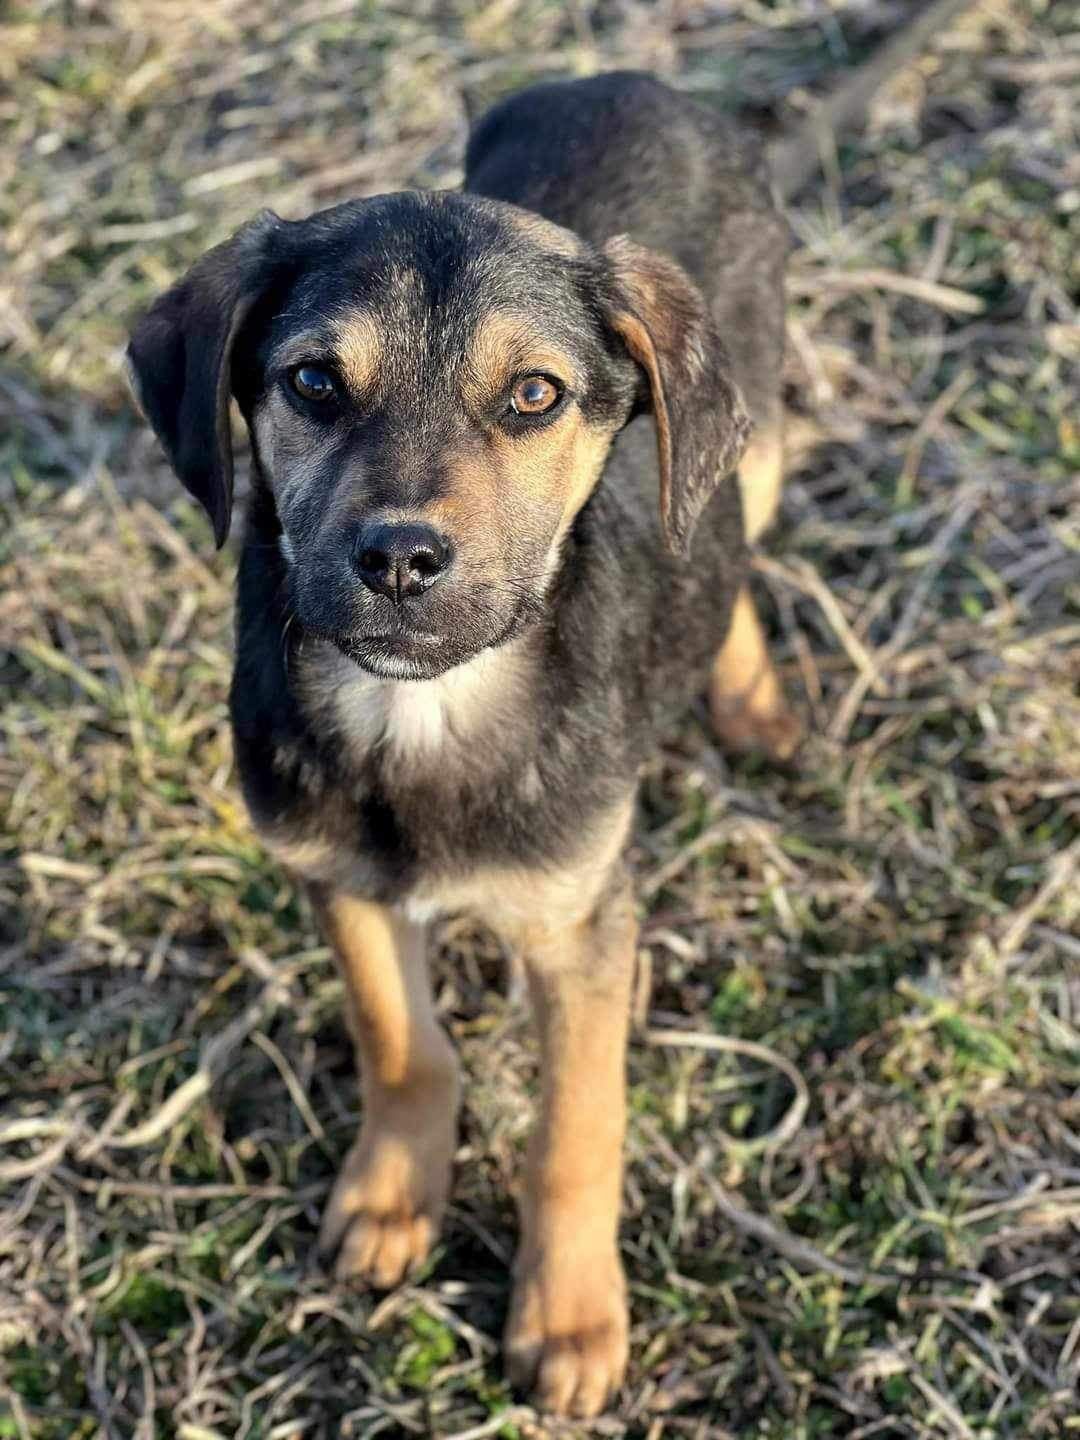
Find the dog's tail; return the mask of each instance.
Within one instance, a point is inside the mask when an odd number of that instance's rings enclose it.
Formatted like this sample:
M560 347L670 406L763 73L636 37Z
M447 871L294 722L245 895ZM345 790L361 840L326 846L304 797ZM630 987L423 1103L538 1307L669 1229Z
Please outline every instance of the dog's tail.
M897 72L918 55L955 14L971 6L974 0L931 0L866 62L817 107L805 125L795 133L773 142L769 149L769 163L775 191L781 201L791 198L813 174L820 162L823 138L856 128L863 120L875 93Z

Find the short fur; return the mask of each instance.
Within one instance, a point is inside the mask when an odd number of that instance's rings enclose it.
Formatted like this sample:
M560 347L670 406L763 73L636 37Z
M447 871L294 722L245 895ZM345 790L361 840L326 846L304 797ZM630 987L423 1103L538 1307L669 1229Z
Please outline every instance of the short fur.
M540 1029L545 1081L521 1205L522 1233L506 1340L509 1373L555 1411L594 1415L620 1381L628 1352L625 1289L616 1243L624 1120L623 1067L636 931L622 860L639 768L664 728L707 684L720 736L790 754L798 731L781 697L747 589L742 496L733 473L756 421L759 435L741 479L754 537L770 522L779 494L785 228L772 206L758 148L706 108L645 75L625 73L532 88L501 103L479 122L469 142L464 192L394 194L344 205L293 224L266 213L205 258L138 323L129 352L136 390L181 479L207 509L220 545L232 510L229 396L235 394L253 438L254 480L240 566L236 665L231 696L237 763L255 826L307 888L342 970L363 1085L363 1126L326 1207L321 1241L342 1275L393 1285L428 1253L447 1198L458 1092L456 1059L435 1018L423 962L426 923L449 908L476 907L522 952ZM450 562L430 586L377 590L361 576L373 527L428 525ZM550 415L521 416L508 399L527 374L543 374L563 389ZM322 368L334 383L328 401L299 397L293 377L299 365Z
M237 653L231 700L237 762L255 826L307 888L342 969L361 1068L365 1121L326 1210L321 1240L342 1273L392 1285L428 1251L445 1204L457 1101L456 1063L433 1017L422 961L426 923L447 909L476 908L524 953L547 1067L540 1122L531 1148L506 1352L511 1374L555 1410L594 1414L620 1379L626 1356L625 1290L615 1244L623 1121L622 1073L636 928L622 861L639 765L689 698L727 675L721 649L747 569L737 465L754 416L777 432L785 237L747 148L704 108L644 75L619 74L530 90L497 106L472 134L464 192L378 196L290 224L266 213L201 261L136 327L129 352L138 395L183 481L208 509L219 544L227 533L233 486L227 405L235 393L253 438L254 481L240 566ZM372 523L431 525L454 560L436 585L406 601L362 584L355 558ZM520 373L551 374L565 389L549 420L517 416L505 403ZM290 377L303 364L321 367L335 382L327 407L298 397ZM776 476L754 511L765 521L775 504Z

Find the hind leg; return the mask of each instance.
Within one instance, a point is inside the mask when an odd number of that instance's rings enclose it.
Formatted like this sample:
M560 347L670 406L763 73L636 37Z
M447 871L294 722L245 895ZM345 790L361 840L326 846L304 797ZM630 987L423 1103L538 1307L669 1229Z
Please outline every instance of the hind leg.
M775 403L769 406L768 420L759 423L738 468L739 487L742 500L745 536L748 544L754 545L775 519L779 506L783 477L784 448L783 443L782 412L778 396Z
M802 725L789 704L768 652L766 638L748 587L744 586L736 600L728 635L713 664L709 697L712 722L717 737L727 749L738 751L759 749L775 760L788 760L795 752L802 738ZM738 472L747 540L753 544L774 519L779 503L783 469L782 435L778 419L761 429L750 445Z
M761 750L773 760L786 761L795 753L802 739L802 724L789 705L767 649L766 639L748 588L743 587L736 600L729 633L714 662L709 689L710 712L714 730L723 747L734 751Z

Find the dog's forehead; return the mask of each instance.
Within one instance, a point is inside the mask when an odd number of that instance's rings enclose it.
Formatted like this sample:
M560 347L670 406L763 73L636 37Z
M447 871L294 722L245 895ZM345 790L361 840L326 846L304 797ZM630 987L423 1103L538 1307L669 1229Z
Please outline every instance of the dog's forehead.
M518 208L456 193L405 192L339 207L303 223L296 236L300 265L283 319L298 327L314 319L333 333L367 316L401 343L416 335L457 345L493 312L512 311L558 332L579 327L589 311L582 292L589 261L585 245L572 233Z

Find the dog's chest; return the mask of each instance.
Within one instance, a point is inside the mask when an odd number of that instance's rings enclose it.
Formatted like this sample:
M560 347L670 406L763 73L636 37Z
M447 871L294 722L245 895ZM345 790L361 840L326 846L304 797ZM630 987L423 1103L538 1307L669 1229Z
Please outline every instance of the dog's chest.
M356 755L382 754L387 769L409 768L419 781L426 770L449 761L449 752L456 751L478 717L474 713L483 703L472 693L476 682L470 677L456 678L451 675L427 682L386 681L363 675L338 684L330 702L334 727L342 742Z
M543 757L536 744L535 706L523 660L512 652L489 652L433 681L405 682L372 678L329 647L319 647L300 659L295 675L300 705L332 763L296 792L284 815L259 829L267 846L297 877L380 898L402 900L419 890L430 896L433 877L468 874L497 856L509 858L537 843L542 847L558 807L544 781Z
M364 675L348 662L327 658L306 675L308 706L318 706L318 724L336 736L341 758L362 779L350 793L325 793L315 805L304 805L283 827L262 830L267 844L299 878L397 905L413 922L423 924L442 914L465 911L478 914L515 944L536 922L557 916L569 924L589 913L625 841L633 794L628 783L593 788L599 756L593 751L592 775L575 776L572 738L536 727L537 697L527 682L528 670L512 655L489 655L432 683L383 682Z

